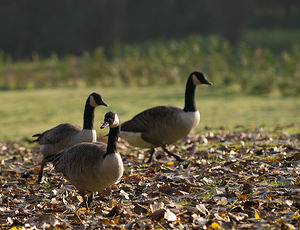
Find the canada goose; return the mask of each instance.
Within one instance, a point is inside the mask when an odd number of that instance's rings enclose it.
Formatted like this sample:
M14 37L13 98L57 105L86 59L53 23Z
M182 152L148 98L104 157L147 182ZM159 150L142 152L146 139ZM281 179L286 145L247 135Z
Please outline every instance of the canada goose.
M72 146L78 143L85 142L95 142L97 137L96 132L93 128L94 117L94 113L95 107L100 105L107 106L107 105L102 99L100 95L96 93L91 93L86 101L84 113L83 129L75 126L68 123L64 123L56 126L40 134L32 135L38 138L32 141L40 143L40 149L43 155L43 159L41 163L41 167L39 173L38 182L40 182L42 178L43 173L43 169L47 162L48 161L44 158L50 154L54 154L64 149Z
M117 142L120 130L118 115L114 112L105 113L104 122L100 128L102 129L108 126L110 127L108 138L108 144L96 142L97 143L81 143L64 150L56 154L51 155L47 157L48 161L51 160L57 172L61 172L69 182L70 182L79 190L79 194L83 197L84 204L88 207L93 199L93 192L101 192L116 182L122 177L124 168L123 167L123 163L120 155L117 151ZM85 196L87 192L92 192L87 201Z
M131 119L121 124L121 128L120 137L126 140L131 145L143 148L151 148L151 154L148 163L151 162L155 147L161 147L168 154L174 157L179 161L182 161L182 158L166 149L166 145L174 143L178 140L186 136L193 128L197 126L200 121L200 114L195 105L195 85L204 84L212 85L201 72L192 72L187 80L185 94L185 105L183 109L171 106L159 106L148 109L138 114Z

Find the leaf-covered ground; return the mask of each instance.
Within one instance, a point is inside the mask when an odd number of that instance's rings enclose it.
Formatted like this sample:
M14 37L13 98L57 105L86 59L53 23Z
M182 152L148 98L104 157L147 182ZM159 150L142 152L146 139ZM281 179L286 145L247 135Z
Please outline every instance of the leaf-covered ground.
M141 150L132 148L120 140L119 147L125 166L125 172L120 182L112 187L112 196L97 195L90 209L79 207L80 198L72 186L59 175L55 173L51 165L46 169L45 178L41 184L36 184L37 174L41 157L35 146L29 148L19 143L0 143L1 176L0 181L0 223L2 228L25 229L60 228L65 229L70 228L81 229L85 228L132 229L246 229L295 229L300 228L300 133L291 135L281 127L268 131L262 129L248 130L240 127L229 133L223 130L213 131L207 129L203 135L192 135L184 139L175 147L171 148L174 153L178 153L187 160L182 163L178 163L158 149L155 162L149 165L144 163L148 155ZM293 126L298 131L299 126Z

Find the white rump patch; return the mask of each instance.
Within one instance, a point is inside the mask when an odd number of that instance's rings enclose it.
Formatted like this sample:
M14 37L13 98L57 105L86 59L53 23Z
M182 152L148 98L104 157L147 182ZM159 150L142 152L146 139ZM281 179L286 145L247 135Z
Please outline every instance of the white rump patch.
M120 133L120 137L126 140L130 145L142 148L150 148L157 147L152 144L147 142L141 137L141 133L139 132L133 132L125 131L121 131Z

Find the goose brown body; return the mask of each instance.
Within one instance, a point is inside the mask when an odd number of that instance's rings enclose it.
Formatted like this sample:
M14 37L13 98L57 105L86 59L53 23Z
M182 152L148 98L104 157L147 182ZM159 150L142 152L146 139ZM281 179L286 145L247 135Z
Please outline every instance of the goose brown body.
M64 149L74 145L78 143L85 142L95 142L97 137L96 136L96 132L94 129L90 130L86 130L81 128L82 127L72 125L68 123L64 123L42 133L38 138L38 142L40 145L40 149L44 156L47 156L51 154L56 153Z
M115 153L112 155L105 155L107 147L106 143L82 143L76 145L57 154L54 160L54 166L57 172L61 172L69 182L71 182L78 190L94 192L100 192L107 188L118 181L123 174L123 163L121 157L119 153Z
M46 157L52 154L54 154L64 149L72 146L82 142L95 142L97 137L96 132L93 127L94 115L94 111L96 106L102 105L107 106L105 102L102 99L100 95L96 93L91 93L86 101L84 112L83 128L67 123L60 124L40 134L32 135L38 138L33 142L38 142L40 146L40 150L43 155L43 160L41 164L41 168L39 174L38 182L42 180L43 169L47 162Z
M129 144L139 147L146 148L152 148L173 143L189 134L190 131L199 124L200 120L200 115L199 111L185 112L180 108L175 107L171 106L159 106L146 110L132 118L132 119L122 124L121 137L127 140Z
M122 177L124 169L122 160L120 155L117 151L117 142L120 130L119 119L115 112L108 112L105 116L104 122L101 128L109 126L110 128L108 139L108 144L102 143L81 143L66 149L56 154L49 155L46 159L52 162L57 172L61 172L69 182L70 182L78 189L80 194L85 198L86 192L101 192L115 183ZM91 201L90 199L87 203L87 207Z
M172 106L159 106L148 109L138 114L131 119L125 122L121 126L121 131L120 136L133 146L145 148L151 148L151 155L149 161L151 161L155 146L156 147L162 147L164 151L178 160L183 161L180 157L172 153L166 149L166 145L172 144L189 134L191 130L199 124L200 120L200 112L196 109L195 98L195 91L196 85L203 84L212 85L201 72L192 72L187 80L185 92L185 104L183 109Z

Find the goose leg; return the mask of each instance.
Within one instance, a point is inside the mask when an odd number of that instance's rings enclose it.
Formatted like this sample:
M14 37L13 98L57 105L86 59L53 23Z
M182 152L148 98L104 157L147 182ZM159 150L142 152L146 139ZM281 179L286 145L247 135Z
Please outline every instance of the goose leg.
M173 156L176 160L181 162L185 160L183 159L179 156L173 153L166 149L166 147L162 147L162 148L168 155Z
M86 204L87 202L87 207L90 207L90 205L94 198L94 192L91 192L90 196L89 194Z
M88 208L88 202L86 198L86 194L85 191L80 191L82 190L78 191L78 192L81 196L83 200L81 204L80 205L80 206L84 206L84 207Z
M153 149L152 147L150 150L150 156L147 162L145 163L151 163L153 156L153 155L155 151L154 147Z
M39 174L38 178L37 183L41 182L43 175L43 170L47 162L44 158L42 162L41 161L41 166L38 176Z

